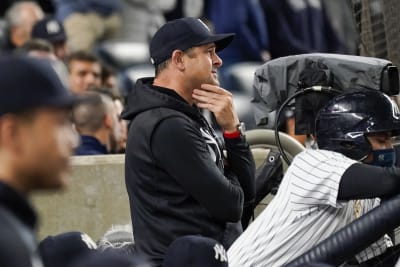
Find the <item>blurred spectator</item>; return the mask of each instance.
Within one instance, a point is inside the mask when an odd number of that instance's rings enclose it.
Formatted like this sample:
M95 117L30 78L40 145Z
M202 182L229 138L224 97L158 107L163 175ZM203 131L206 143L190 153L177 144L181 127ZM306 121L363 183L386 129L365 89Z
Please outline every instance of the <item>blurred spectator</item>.
M78 141L69 120L69 111L79 100L67 91L52 68L45 61L26 57L2 56L0 60L0 79L1 83L0 106L0 234L0 266L25 267L29 266L34 267L42 266L42 261L37 251L37 244L35 230L37 226L37 218L36 213L29 201L30 194L37 190L51 190L63 188L68 182L69 159Z
M107 154L118 150L117 146L121 135L121 127L115 104L109 96L98 92L87 92L86 94L92 99L75 107L72 114L72 118L75 125L76 129L81 136L81 143L74 153L77 155L94 155Z
M356 21L353 15L353 7L354 1L342 0L337 0L333 1L329 0L322 0L323 6L327 16L338 38L345 48L344 52L347 54L351 54L355 55L358 54L359 35L357 30Z
M111 69L103 65L101 78L102 88L105 89L100 91L111 96L117 109L117 113L120 115L124 107L124 100L121 96L120 90L118 84L116 73ZM120 119L121 129L121 133L118 148L120 149L115 153L123 153L125 152L127 136L128 127L128 123L126 120Z
M68 38L68 47L72 52L82 50L91 51L96 43L97 42L109 39L115 38L118 34L121 24L119 11L120 7L120 0L66 0L53 0L56 11L56 15L59 20L63 22Z
M264 12L269 34L271 56L274 58L290 55L317 52L326 52L339 53L344 52L344 48L334 32L322 6L321 0L315 0L311 1L305 0L259 0Z
M165 13L165 17L167 21L168 21L184 17L191 17L200 18L203 16L204 10L204 0L177 0L174 2L176 2L173 9Z
M72 231L73 232L67 232L52 236L48 236L39 243L39 252L43 260L44 267L68 267L70 263L85 255L95 252L97 247L96 243L92 239L92 238L85 233Z
M52 2L52 0L35 0L35 2L39 4L44 12L46 14L50 14L54 13L54 8ZM9 7L14 3L20 0L1 0L0 3L0 17L4 17L4 15Z
M56 58L53 47L48 41L40 39L31 39L18 49L17 52L23 54L34 57L40 58L44 58L52 60L55 60Z
M118 149L117 153L125 153L126 145L127 141L128 127L128 121L121 118L120 120L121 128L121 134L118 146L119 150ZM119 99L114 99L114 103L115 103L117 109L117 113L120 115L122 112L124 107L121 100Z
M163 13L170 10L174 7L176 0L122 0L122 27L120 33L121 39L128 41L148 43L159 27L165 23L165 19Z
M208 9L206 14L213 24L216 33L234 32L236 35L231 45L219 53L224 63L220 70L221 75L220 79L222 85L229 89L230 85L227 77L227 73L231 65L236 63L248 61L257 61L261 63L270 59L268 48L268 34L263 13L257 0L250 0L246 1L238 0L213 0L208 3Z
M162 267L184 267L188 266L195 267L229 267L227 253L222 245L214 239L197 235L186 235L178 238L172 242L167 251Z
M43 10L41 8L36 2L30 1L22 1L20 2L16 2L11 5L7 11L5 17L8 27L8 43L5 49L8 50L13 50L14 48L22 46L23 44L31 38L31 33L33 25L39 20L43 18L44 16Z
M64 60L66 57L68 52L66 44L67 39L65 31L63 25L57 20L51 16L48 16L43 19L35 23L32 30L32 38L42 39L47 41L51 43L54 49L55 54L60 60Z
M17 53L26 55L30 57L35 57L49 60L50 63L58 75L65 87L69 89L69 77L68 70L64 63L55 56L54 50L51 44L45 40L39 39L32 39L28 41L16 51L19 52Z
M101 77L101 86L105 88L107 88L112 92L115 97L120 97L120 92L118 83L117 74L114 70L108 67L103 64L102 66Z
M101 71L102 67L97 57L93 54L89 52L83 51L78 51L73 53L69 56L67 61L69 72L69 76L70 88L73 92L78 93L82 93L92 88L101 87Z
M127 137L128 127L128 123L127 121L120 118L120 114L121 114L124 107L122 98L121 97L118 91L115 90L105 86L103 87L90 89L90 91L93 91L101 93L107 95L113 100L119 120L120 128L120 134L118 135L117 146L116 144L116 149L111 152L115 153L125 153Z

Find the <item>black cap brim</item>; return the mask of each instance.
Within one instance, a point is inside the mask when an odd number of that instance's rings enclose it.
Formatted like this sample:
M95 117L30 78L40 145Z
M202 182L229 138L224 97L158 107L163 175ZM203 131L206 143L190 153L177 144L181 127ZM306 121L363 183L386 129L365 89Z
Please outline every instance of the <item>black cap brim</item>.
M207 38L196 45L202 45L210 43L215 43L216 47L216 52L220 51L227 47L232 41L235 35L234 33L231 33L227 34L218 34L212 35Z

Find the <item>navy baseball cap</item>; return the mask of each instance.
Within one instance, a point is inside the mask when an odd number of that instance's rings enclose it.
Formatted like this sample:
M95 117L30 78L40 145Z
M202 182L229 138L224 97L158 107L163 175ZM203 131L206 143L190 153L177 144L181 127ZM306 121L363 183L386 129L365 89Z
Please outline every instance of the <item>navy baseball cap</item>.
M207 25L199 19L190 17L186 17L184 18L176 19L168 22L161 27L154 35L150 43L150 55L152 62L155 66L163 62L171 57L173 51L178 49L183 51L193 47L215 42L216 46L216 51L220 51L230 44L233 39L234 35L233 33L221 34L212 34Z
M67 38L64 27L63 27L62 23L55 18L51 16L48 16L43 19L36 22L33 27L31 35L33 39L34 38L43 39L49 41L50 43L65 42Z
M162 267L184 267L188 266L195 267L228 267L228 260L226 251L222 245L214 239L197 235L186 235L178 238L171 243L164 258Z
M56 235L51 235L42 240L39 244L38 248L44 264L47 267L67 267L71 263L83 257L91 254L96 252L97 247L94 241L86 234L81 232L75 231L70 231L72 232L67 232Z
M48 107L71 108L75 105L86 99L86 98L74 95L65 87L49 60L21 56L5 55L0 57L0 116L9 113L17 113L40 107Z

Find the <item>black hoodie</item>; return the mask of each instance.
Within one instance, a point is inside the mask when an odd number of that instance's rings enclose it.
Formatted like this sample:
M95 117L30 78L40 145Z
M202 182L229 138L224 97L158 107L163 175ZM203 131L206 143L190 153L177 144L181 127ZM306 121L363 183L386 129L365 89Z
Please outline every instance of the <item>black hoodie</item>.
M232 235L227 225L240 221L244 205L254 200L255 190L254 176L255 166L249 147L244 137L225 140L228 165L224 164L223 153L217 137L196 106L190 105L173 90L152 85L153 79L146 78L138 81L128 98L127 106L121 115L124 119L131 120L126 150L125 173L127 190L129 195L134 235L137 250L150 258L155 264L160 265L170 243L180 236L191 234L198 234L216 239L228 248L239 233Z

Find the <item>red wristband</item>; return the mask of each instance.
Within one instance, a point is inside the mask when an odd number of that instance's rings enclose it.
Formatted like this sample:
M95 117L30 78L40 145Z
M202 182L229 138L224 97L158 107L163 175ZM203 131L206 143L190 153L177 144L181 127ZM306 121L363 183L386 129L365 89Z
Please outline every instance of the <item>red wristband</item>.
M239 138L241 134L240 131L237 131L229 133L227 132L223 132L223 137L228 139L232 139Z

